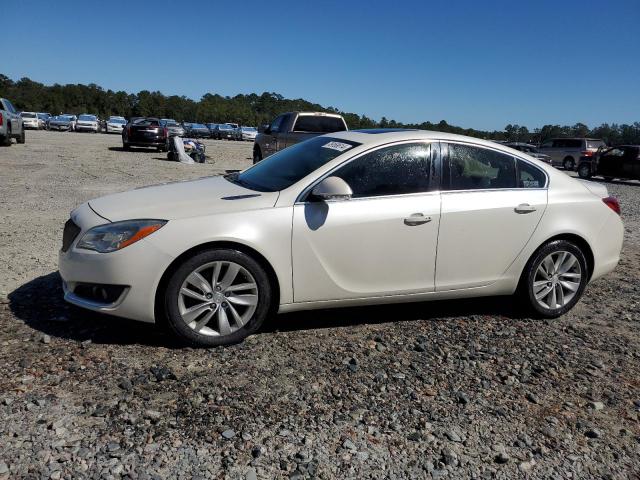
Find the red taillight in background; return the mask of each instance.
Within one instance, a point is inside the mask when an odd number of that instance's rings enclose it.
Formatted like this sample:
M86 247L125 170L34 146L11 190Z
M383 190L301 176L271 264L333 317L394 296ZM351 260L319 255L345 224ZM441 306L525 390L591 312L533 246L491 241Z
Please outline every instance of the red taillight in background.
M168 128L164 127L166 128L163 128L163 136L166 138L168 135Z
M616 213L620 216L621 212L619 201L614 197L610 196L609 197L603 198L602 201L610 208Z
M4 121L2 113L0 113L0 126L2 126Z
M594 156L596 152L588 150L584 151L581 151L581 156L589 157Z

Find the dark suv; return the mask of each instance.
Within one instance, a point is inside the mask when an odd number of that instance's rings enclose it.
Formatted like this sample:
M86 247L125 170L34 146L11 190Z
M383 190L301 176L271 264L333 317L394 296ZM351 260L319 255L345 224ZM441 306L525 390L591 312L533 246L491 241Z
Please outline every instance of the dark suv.
M166 151L168 140L168 129L164 125L159 118L147 117L137 118L126 125L122 132L123 149L128 150L131 146L142 147L151 147L156 148L160 151Z
M589 178L592 176L599 176L603 177L608 181L615 178L626 179L635 179L640 180L640 145L621 145L600 150L594 157L583 157L578 167L578 173L581 178Z

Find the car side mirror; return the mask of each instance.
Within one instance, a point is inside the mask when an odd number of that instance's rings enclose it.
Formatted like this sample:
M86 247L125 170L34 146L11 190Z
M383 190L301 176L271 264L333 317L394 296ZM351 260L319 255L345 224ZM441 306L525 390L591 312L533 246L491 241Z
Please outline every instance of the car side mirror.
M331 176L324 179L312 189L312 196L324 201L333 200L347 200L351 199L353 192L349 185L341 178L335 176Z

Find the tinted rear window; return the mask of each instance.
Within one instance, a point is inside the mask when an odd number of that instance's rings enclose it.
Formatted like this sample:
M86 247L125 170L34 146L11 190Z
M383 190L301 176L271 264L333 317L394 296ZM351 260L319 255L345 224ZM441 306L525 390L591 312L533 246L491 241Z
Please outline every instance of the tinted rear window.
M303 116L299 116L296 121L293 131L300 132L327 133L342 131L346 130L343 120L340 118L324 116L316 116L307 115Z
M21 115L22 118L36 118L36 115L33 113L24 113L24 111Z
M600 147L605 146L605 144L603 141L599 140L588 140L587 143L586 148L595 149L599 148Z

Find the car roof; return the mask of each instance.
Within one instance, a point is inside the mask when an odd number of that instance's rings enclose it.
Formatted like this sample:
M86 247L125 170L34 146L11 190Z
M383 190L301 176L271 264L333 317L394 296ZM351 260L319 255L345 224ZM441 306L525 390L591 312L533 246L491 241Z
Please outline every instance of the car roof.
M393 128L389 129L372 129L343 131L325 134L325 136L340 139L348 140L363 144L381 144L407 140L444 140L457 141L478 144L493 148L499 147L504 148L504 145L488 140L478 138L443 132L413 129L404 129Z

